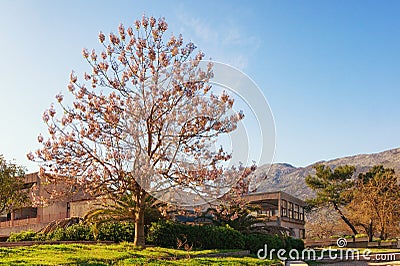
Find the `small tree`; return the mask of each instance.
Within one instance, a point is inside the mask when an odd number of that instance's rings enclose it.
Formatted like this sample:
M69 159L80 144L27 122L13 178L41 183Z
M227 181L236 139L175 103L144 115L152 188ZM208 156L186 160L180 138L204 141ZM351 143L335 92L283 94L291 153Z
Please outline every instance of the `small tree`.
M63 96L58 95L57 99L62 109L61 116L56 116L56 110L53 106L43 114L43 118L48 127L50 137L46 141L40 134L39 141L44 146L33 154L27 154L30 159L42 162L41 173L47 172L50 183L62 182L67 187L80 186L83 190L96 196L111 197L130 194L135 204L132 213L136 228L134 245L144 245L144 214L148 193L171 202L178 197L182 197L182 191L188 192L187 199L199 199L211 193L220 194L219 188L230 184L241 177L236 168L227 169L222 163L230 159L231 155L227 153L221 148L214 151L210 148L221 134L226 134L236 129L237 122L243 118L243 114L232 112L233 99L225 93L218 96L212 93L209 81L213 75L211 63L202 69L199 63L205 55L201 52L194 54L195 47L193 43L184 44L182 36L164 37L168 26L164 19L148 18L144 16L141 21L137 20L132 27L119 26L117 35L111 33L107 42L104 33L99 33L99 39L104 48L101 52L83 50L83 55L91 67L91 73L84 73L84 81L79 81L75 74L71 73L68 88L74 99L72 107L63 103Z
M26 190L23 190L24 181L23 179L25 172L24 168L15 164L7 162L1 154L0 157L0 214L8 213L23 206L29 202L29 198Z
M391 230L398 231L399 227L400 212L398 206L400 206L400 187L398 178L393 169L384 168L382 165L375 166L366 173L361 173L359 176L356 188L354 191L354 197L349 207L353 219L364 228L371 242L375 232L377 230L381 239L386 239Z
M308 199L306 202L312 207L332 206L337 213L339 214L341 219L346 223L355 236L358 233L355 227L346 216L341 208L347 205L351 200L351 193L354 186L354 182L352 179L356 168L352 166L338 166L333 170L328 166L321 164L314 165L316 172L315 176L308 175L305 180L307 185L316 192L316 197L312 199Z

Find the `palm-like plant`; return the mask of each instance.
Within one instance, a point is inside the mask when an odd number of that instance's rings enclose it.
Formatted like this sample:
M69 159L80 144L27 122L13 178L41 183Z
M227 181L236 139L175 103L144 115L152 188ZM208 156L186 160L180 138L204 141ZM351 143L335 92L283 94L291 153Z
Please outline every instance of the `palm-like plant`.
M98 207L93 209L86 213L84 218L86 223L100 224L105 222L128 221L135 221L136 202L128 192L127 194L121 197L116 197L111 200L107 200L103 202L98 204ZM159 220L162 216L160 209L165 204L161 202L153 197L147 196L145 203L146 204L145 211L145 225L151 224L151 222Z

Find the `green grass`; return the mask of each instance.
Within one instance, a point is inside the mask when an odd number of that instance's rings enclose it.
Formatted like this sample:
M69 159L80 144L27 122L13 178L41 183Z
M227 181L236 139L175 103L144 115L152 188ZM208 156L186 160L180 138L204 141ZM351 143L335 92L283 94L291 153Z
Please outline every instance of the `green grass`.
M270 261L260 260L254 257L238 257L216 258L200 257L194 258L194 256L218 253L228 252L228 250L216 250L188 251L155 247L151 247L144 249L139 249L128 243L110 245L98 244L94 245L76 244L42 245L37 245L29 247L0 248L0 265L92 265L90 266L101 265L267 265L272 263Z

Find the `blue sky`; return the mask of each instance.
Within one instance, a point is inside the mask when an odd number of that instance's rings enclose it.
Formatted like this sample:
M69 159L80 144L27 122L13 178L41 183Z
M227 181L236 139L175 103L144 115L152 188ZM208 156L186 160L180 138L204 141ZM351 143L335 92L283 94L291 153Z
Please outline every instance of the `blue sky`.
M166 17L170 32L183 34L186 41L191 40L212 59L231 64L248 74L264 92L274 115L276 126L276 149L275 162L288 162L297 166L304 166L317 161L361 153L371 153L399 147L400 83L400 1L338 1L127 1L2 1L0 21L0 112L2 120L0 124L0 153L33 171L37 168L26 159L26 153L37 148L36 136L46 130L41 119L42 112L55 100L54 96L60 92L67 93L66 86L71 69L81 73L89 68L81 56L81 49L98 47L97 32L116 32L119 22L128 25L143 14Z

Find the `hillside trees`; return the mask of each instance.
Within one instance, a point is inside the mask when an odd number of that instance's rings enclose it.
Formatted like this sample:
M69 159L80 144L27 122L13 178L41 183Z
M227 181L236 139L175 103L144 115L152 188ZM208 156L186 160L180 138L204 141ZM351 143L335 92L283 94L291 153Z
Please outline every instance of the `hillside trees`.
M74 99L72 105L66 103L61 94L56 96L61 113L53 105L42 116L48 128L49 138L39 135L38 140L43 146L34 153L27 154L30 159L41 163L41 174L45 173L50 184L66 183L64 191L52 191L53 198L71 192L71 188L78 187L85 192L97 197L112 198L128 195L132 197L131 211L136 225L134 244L144 246L144 216L148 194L168 202L187 201L189 205L206 197L203 202L223 193L220 186L228 187L250 173L241 169L224 165L232 156L221 148L215 150L211 149L221 135L233 132L244 115L233 111L233 99L225 93L213 94L209 82L213 75L211 63L201 69L200 62L205 55L200 51L195 53L196 48L193 43L184 43L182 36L165 37L168 26L163 18L144 17L140 20L136 20L132 27L125 28L122 24L118 27L118 34L109 33L108 41L101 31L98 38L104 49L100 52L83 50L83 55L90 67L90 73L85 73L80 80L72 71L68 89ZM239 191L247 185L240 181L241 186L233 186Z
M15 164L7 162L1 154L0 156L0 214L8 213L18 208L22 207L29 202L29 198L26 190L23 190L24 181L23 179L25 172L24 168Z
M391 232L394 237L394 233L398 232L399 228L400 212L399 208L400 204L400 186L398 178L393 169L385 168L381 165L374 166L368 173L361 173L358 178L356 186L354 190L354 196L349 208L351 214L351 218L364 228L368 235L371 242L375 232L382 239L386 239Z
M367 233L370 242L375 235L382 239L386 239L390 236L396 236L400 231L400 212L398 208L400 205L400 184L399 179L394 170L389 168L385 168L381 165L374 166L367 173L360 173L356 179L351 179L354 174L355 168L350 166L342 166L336 167L333 171L328 166L320 165L315 165L316 175L306 177L306 184L316 192L316 197L306 201L312 207L323 207L332 206L355 235L357 232L356 228L362 228Z

